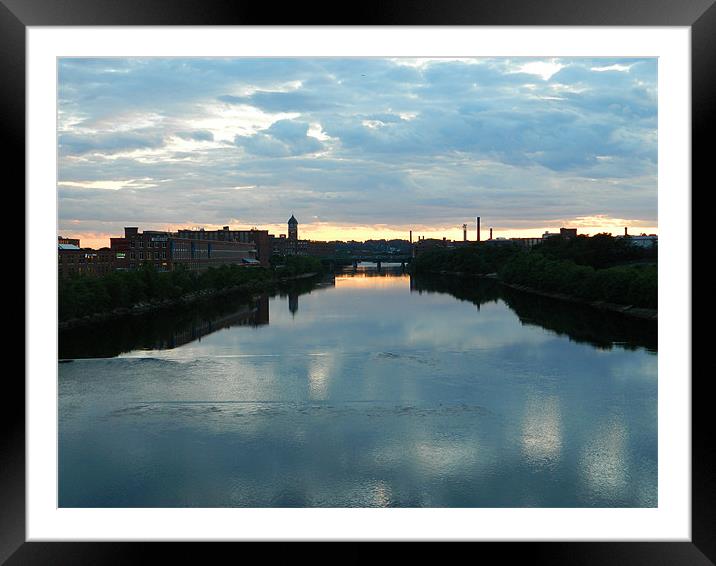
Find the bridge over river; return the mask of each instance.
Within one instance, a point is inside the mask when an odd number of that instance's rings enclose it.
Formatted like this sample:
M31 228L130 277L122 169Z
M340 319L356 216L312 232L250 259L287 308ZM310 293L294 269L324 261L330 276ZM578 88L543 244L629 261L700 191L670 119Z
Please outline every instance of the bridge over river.
M403 268L414 259L411 254L352 254L322 258L323 262L328 262L334 265L352 265L356 269L359 263L375 263L380 270L383 264L400 264Z

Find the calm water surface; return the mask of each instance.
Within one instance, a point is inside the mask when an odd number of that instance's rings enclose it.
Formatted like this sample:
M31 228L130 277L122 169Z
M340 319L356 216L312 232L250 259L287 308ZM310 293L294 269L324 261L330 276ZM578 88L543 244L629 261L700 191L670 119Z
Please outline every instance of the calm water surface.
M74 361L59 364L59 505L63 507L375 506L442 507L648 507L657 505L657 374L656 325L505 290L492 283L415 279L396 270L363 267L315 285L309 281L248 305L225 300L190 311L166 314L60 335L60 356Z

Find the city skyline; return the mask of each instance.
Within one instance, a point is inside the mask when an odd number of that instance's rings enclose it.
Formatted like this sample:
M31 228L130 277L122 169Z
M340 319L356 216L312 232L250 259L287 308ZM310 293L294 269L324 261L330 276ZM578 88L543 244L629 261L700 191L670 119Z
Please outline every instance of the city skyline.
M303 238L322 240L408 239L408 234L462 240L462 224L467 222L474 240L474 216L481 216L483 234L492 226L495 237L538 236L566 225L588 234L599 232L657 233L657 138L656 59L515 58L471 59L296 59L64 58L59 60L58 140L59 146L58 197L59 233L95 247L128 224L169 231L181 228L259 227L277 234L285 233L285 219L292 213L299 219Z

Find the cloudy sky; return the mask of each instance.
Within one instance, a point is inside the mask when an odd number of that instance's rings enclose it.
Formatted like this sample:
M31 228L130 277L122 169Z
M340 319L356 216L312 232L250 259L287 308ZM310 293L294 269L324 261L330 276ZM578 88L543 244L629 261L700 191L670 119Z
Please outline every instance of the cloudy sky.
M483 59L300 58L296 59L222 58L67 58L59 60L58 140L59 150L58 192L59 234L82 238L82 245L107 246L109 235L121 235L126 224L150 230L195 227L269 228L275 234L287 232L285 222L292 213L299 219L300 238L319 239L407 238L409 234L462 239L462 223L468 223L474 239L475 216L481 216L483 232L493 226L495 236L535 236L562 226L578 227L582 233L622 232L625 225L633 233L657 231L657 59Z

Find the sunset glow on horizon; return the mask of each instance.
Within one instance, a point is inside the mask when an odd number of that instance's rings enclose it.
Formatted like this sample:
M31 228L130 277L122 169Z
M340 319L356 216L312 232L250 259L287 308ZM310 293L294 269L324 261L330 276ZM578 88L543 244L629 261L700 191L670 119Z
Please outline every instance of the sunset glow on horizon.
M462 241L463 235L462 228L417 226L392 228L381 226L343 226L316 224L299 225L299 238L316 241L344 241L391 240L395 239L408 240L412 229L414 242L420 237ZM612 221L599 225L594 224L588 225L580 224L576 221L536 228L493 228L493 238L539 238L546 232L555 233L563 227L577 228L578 234L592 236L599 233L610 233L614 236L624 235L624 226L628 228L629 235L652 234L658 235L658 227ZM70 230L61 232L61 236L68 238L78 238L82 247L90 247L94 248L109 247L110 237L123 237L123 232L113 233L92 233L74 232ZM181 228L199 228L195 223L190 225L163 225L139 226L140 230L153 230L173 232ZM256 228L265 230L277 237L287 232L286 225L265 225ZM476 241L476 229L473 222L473 227L468 227L467 237L468 241ZM481 230L481 240L488 240L490 227L483 224ZM206 230L215 230L223 228L218 225L200 225ZM254 226L231 225L231 229L249 229Z

